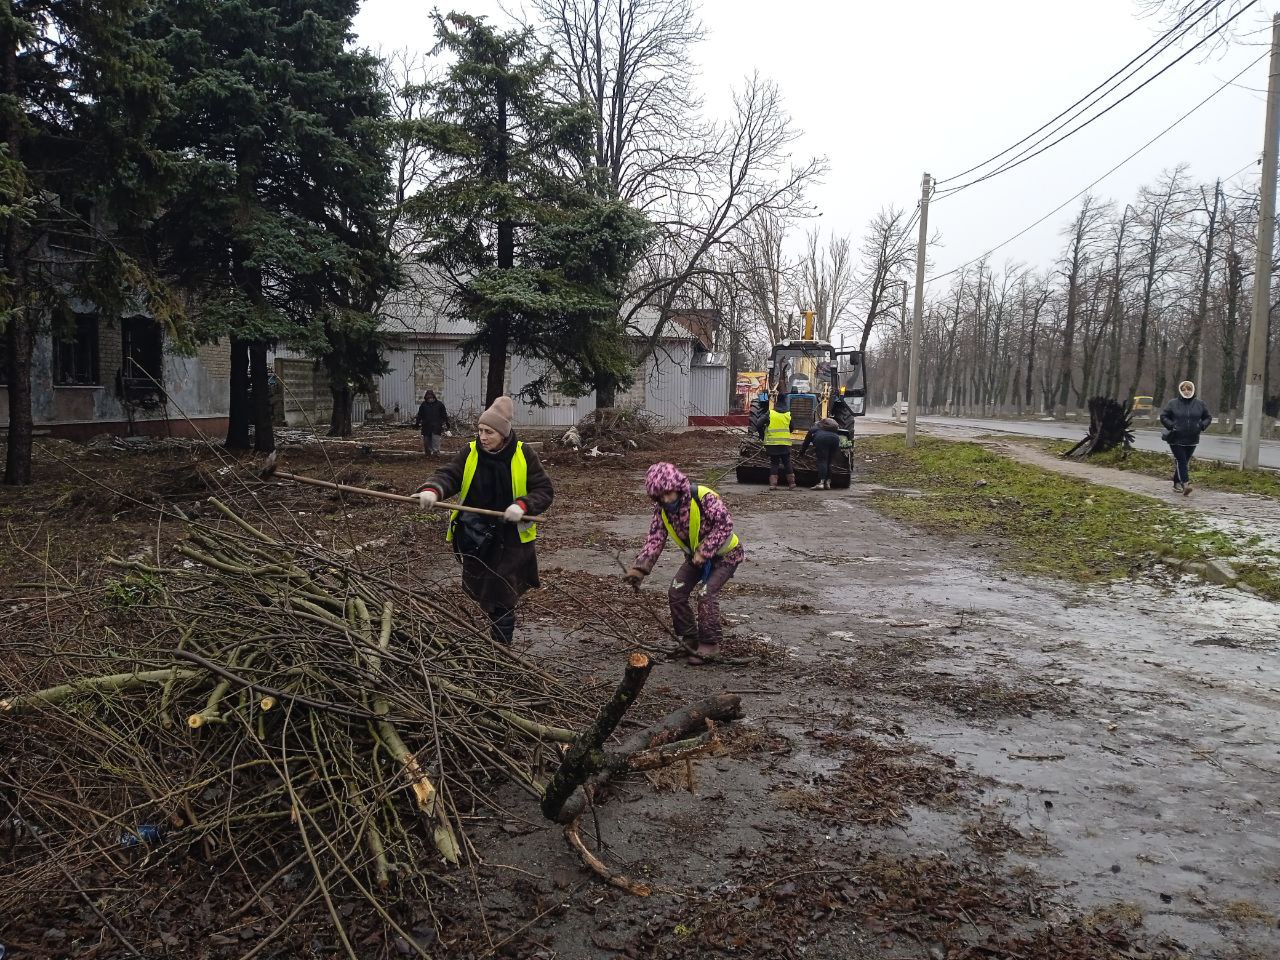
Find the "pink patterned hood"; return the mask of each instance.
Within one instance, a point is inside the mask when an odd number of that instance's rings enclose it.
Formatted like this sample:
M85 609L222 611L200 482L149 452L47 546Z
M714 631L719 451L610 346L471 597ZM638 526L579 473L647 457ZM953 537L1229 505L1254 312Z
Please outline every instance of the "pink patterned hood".
M678 491L683 499L691 495L691 484L687 477L674 464L667 462L661 462L651 466L646 473L645 482L645 489L649 497L656 499L664 493L671 491Z

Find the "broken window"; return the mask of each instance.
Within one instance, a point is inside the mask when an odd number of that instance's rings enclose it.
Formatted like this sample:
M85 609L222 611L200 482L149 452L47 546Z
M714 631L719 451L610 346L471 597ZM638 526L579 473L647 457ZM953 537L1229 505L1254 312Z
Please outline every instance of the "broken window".
M55 336L53 343L53 379L55 384L67 386L99 385L98 354L98 337L99 319L96 314L77 314L68 329Z
M121 376L125 390L158 390L163 382L163 339L159 325L148 317L134 316L123 318L121 322L122 352Z

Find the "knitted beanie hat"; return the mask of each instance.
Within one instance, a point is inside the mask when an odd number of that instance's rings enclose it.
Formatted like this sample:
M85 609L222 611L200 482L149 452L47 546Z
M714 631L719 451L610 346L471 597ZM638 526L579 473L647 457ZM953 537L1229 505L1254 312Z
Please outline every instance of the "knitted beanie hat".
M513 404L510 398L504 395L497 398L494 402L479 418L479 423L489 427L505 438L509 436L513 428L514 416Z

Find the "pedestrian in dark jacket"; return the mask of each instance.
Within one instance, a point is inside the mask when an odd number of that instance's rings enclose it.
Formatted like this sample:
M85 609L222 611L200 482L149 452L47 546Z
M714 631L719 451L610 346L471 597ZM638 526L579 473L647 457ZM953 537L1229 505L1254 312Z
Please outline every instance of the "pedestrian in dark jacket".
M513 403L504 395L479 417L478 436L418 490L417 497L423 509L433 508L437 503L458 493L460 504L504 512L504 521L455 511L449 521L446 537L461 560L463 588L488 615L494 642L511 645L516 625L516 609L519 598L526 590L540 586L535 545L537 526L532 519L544 513L552 503L554 490L536 454L517 439L513 427Z
M1185 496L1190 494L1192 488L1189 482L1189 464L1202 432L1212 423L1212 416L1206 405L1195 396L1196 388L1192 381L1182 381L1178 387L1179 396L1171 399L1161 411L1160 422L1165 428L1162 438L1168 443L1175 462L1173 478L1173 488Z
M426 390L415 418L415 424L419 426L423 440L424 454L433 455L440 453L440 439L442 434L449 435L450 427L446 409L443 403L438 400L433 390Z
M814 448L819 480L812 489L830 489L830 469L833 458L838 455L842 438L838 431L838 425L833 418L825 418L814 425L807 433L799 452L799 456L803 457L811 445Z
M700 666L717 653L722 633L718 594L746 556L733 527L732 516L717 492L705 486L696 486L671 463L663 462L650 466L645 479L646 492L654 504L648 537L624 579L637 589L653 568L670 538L674 539L686 557L667 592L674 628L688 652L687 663ZM698 590L696 621L689 601Z

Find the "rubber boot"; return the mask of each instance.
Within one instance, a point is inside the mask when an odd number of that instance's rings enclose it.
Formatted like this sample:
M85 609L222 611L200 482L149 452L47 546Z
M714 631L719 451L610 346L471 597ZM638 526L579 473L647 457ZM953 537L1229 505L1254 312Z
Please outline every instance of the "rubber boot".
M794 490L797 486L796 475L793 473L787 475L787 479L788 487Z
M509 648L513 642L516 625L516 615L514 610L499 610L490 612L490 626L491 638L494 643Z

